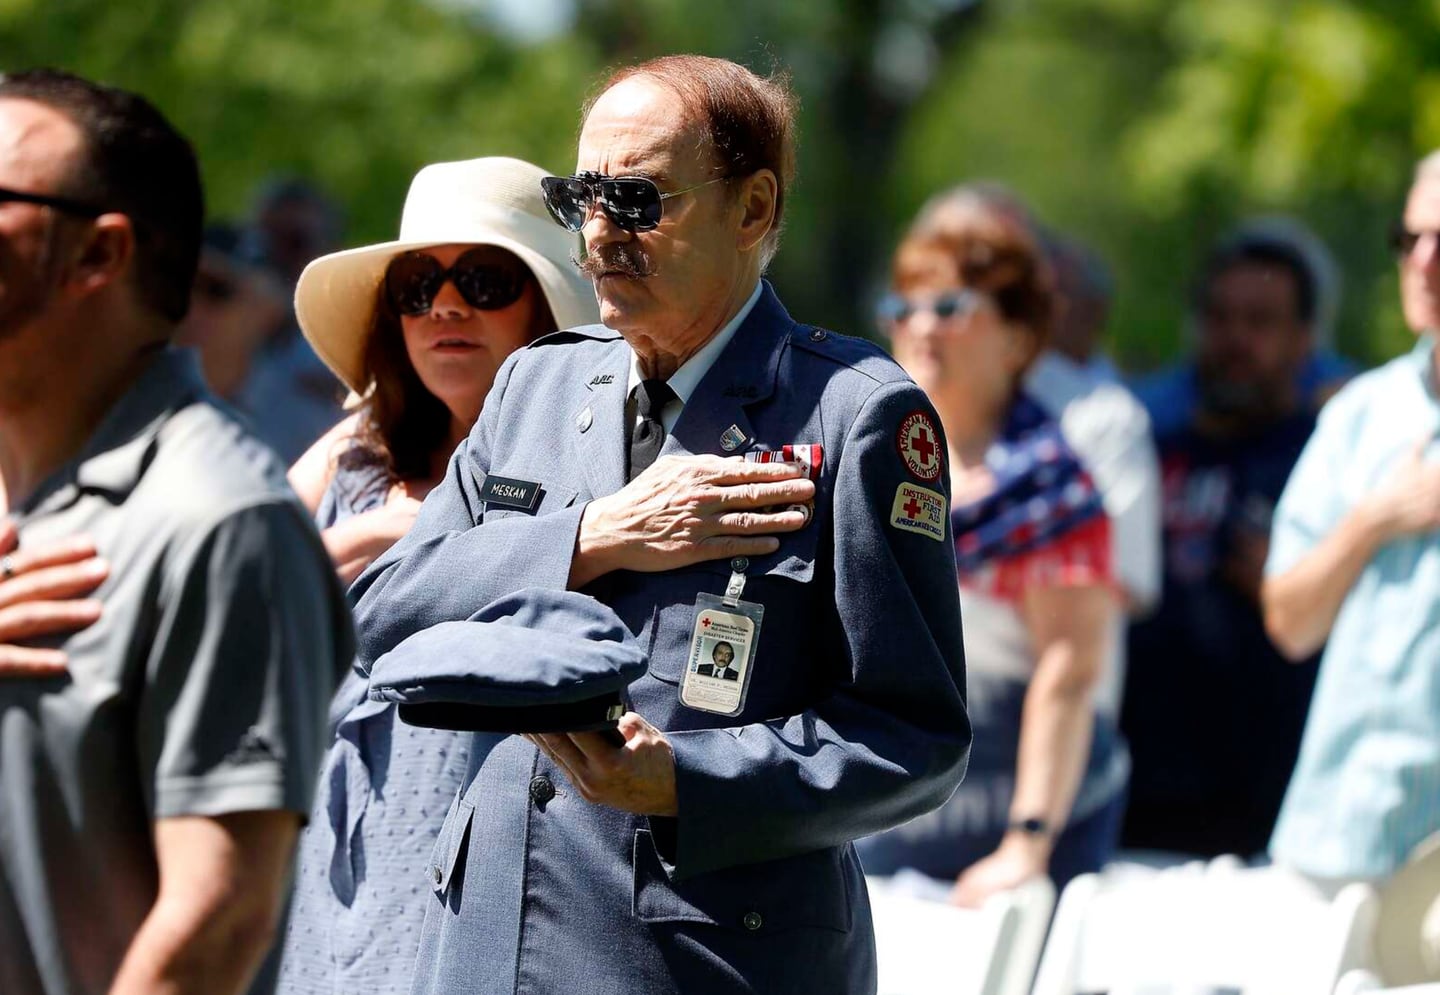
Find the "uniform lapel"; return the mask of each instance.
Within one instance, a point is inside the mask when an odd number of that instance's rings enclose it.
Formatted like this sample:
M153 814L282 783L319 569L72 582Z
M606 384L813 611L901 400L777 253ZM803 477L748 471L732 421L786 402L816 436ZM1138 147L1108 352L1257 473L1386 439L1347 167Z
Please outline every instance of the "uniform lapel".
M699 454L738 455L750 449L756 437L746 407L765 401L774 393L780 360L794 324L767 281L760 298L687 402L662 450L662 454ZM722 438L733 426L744 433L744 439L728 451L722 445Z
M631 352L623 338L617 338L599 363L583 374L583 380L576 386L579 400L572 412L568 430L579 435L577 448L585 476L592 496L610 495L625 486L626 440L624 414Z

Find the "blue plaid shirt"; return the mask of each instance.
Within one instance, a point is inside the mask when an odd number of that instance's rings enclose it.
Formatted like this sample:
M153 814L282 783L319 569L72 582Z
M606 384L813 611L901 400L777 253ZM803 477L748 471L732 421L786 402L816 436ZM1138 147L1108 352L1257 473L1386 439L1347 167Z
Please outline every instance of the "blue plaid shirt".
M1364 569L1342 605L1326 646L1298 760L1269 849L1274 859L1307 873L1327 877L1385 877L1398 868L1417 844L1440 828L1440 533L1401 538L1381 548ZM1440 401L1432 376L1433 339L1423 335L1412 352L1356 379L1329 403L1291 476L1276 511L1266 572L1273 577L1290 569L1336 528L1361 498L1381 485L1422 436L1440 430ZM1440 441L1432 439L1426 458L1440 460Z

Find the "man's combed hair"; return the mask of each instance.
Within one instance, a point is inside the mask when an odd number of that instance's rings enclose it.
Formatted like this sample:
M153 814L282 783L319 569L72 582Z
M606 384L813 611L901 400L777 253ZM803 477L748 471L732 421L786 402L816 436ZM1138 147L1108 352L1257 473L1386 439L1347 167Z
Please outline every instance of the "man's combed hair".
M704 121L723 176L744 177L763 169L772 170L777 182L774 225L764 241L762 262L767 265L779 246L786 192L794 182L797 102L788 75L779 72L763 77L730 60L687 54L664 56L614 71L601 85L584 107L583 121L599 96L619 83L638 75L653 80L676 94L685 108Z
M37 69L0 76L0 98L26 99L48 106L74 122L85 140L80 167L64 181L65 188L54 192L130 217L136 236L135 282L142 301L169 320L177 323L187 311L200 251L204 211L203 194L197 161L192 147L153 105L139 95L54 69Z

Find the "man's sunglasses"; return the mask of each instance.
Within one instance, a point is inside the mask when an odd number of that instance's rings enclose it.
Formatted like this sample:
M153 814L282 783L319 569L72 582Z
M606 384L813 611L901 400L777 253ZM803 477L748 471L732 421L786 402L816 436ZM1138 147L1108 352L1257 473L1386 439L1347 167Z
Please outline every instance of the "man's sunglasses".
M396 256L388 265L384 280L387 302L396 313L403 316L417 316L429 312L439 291L447 281L452 281L463 299L477 310L498 310L514 304L522 295L530 275L523 263L508 251L494 246L481 246L466 251L448 268L426 252L412 251Z
M981 307L984 301L978 292L968 289L962 289L942 294L928 300L911 299L895 293L886 294L877 304L877 317L883 323L900 323L921 312L933 313L940 320L969 315Z
M542 178L541 185L545 205L558 224L572 232L581 231L597 203L613 224L630 233L649 231L657 227L663 215L664 201L729 178L719 177L675 191L662 193L653 181L644 177L611 177L587 171L568 177L553 176Z
M84 217L94 218L106 213L106 208L65 197L16 191L6 188L0 188L0 204L13 202L28 203L47 207Z
M1440 240L1440 230L1422 231L1418 232L1408 230L1402 222L1396 222L1391 228L1388 239L1389 245L1393 253L1402 260L1408 258L1423 237L1430 234Z

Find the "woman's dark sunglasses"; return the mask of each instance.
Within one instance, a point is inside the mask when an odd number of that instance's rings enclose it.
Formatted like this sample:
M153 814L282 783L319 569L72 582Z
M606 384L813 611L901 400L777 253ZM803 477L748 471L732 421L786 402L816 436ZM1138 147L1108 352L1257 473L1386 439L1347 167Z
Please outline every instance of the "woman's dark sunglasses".
M982 300L976 290L963 289L939 295L931 300L913 300L895 293L886 294L877 305L877 316L882 323L897 323L905 321L918 312L931 312L939 319L943 320L972 313L980 307Z
M523 293L530 274L524 264L508 251L491 245L467 250L448 268L426 252L412 251L396 256L387 267L384 284L389 305L400 316L417 316L429 312L440 289L448 281L453 281L458 292L469 305L480 310L498 310L514 304Z
M622 230L633 233L654 230L662 218L664 201L728 178L719 177L679 190L662 193L653 181L644 177L610 177L588 171L567 177L554 176L542 178L541 185L545 205L558 224L572 232L581 231L597 203L610 221Z

